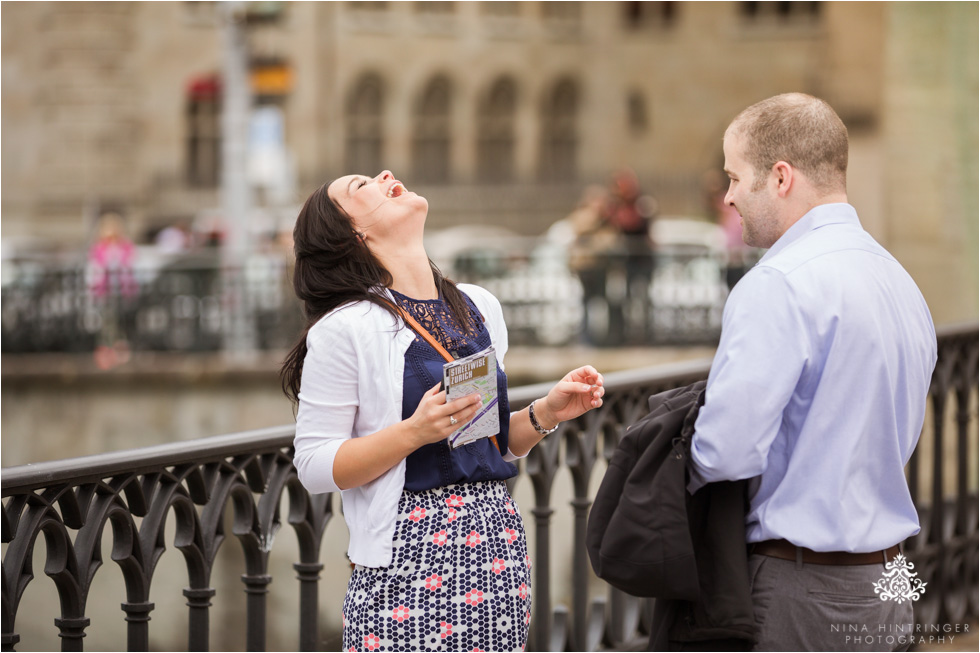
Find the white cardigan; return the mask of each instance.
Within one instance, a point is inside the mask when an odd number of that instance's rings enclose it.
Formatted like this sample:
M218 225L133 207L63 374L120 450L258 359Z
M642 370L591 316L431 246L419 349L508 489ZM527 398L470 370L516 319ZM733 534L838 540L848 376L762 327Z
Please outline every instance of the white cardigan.
M340 447L347 439L369 435L401 421L405 353L415 338L414 330L394 321L390 313L373 303L361 301L337 308L318 321L308 332L296 426L294 463L300 480L310 493L341 492L344 514L350 533L348 555L352 562L369 567L385 567L391 564L397 507L404 485L406 464L403 460L369 484L341 491L333 476L334 459ZM499 301L484 288L460 283L460 287L482 313L501 368L508 348L507 332ZM509 449L504 459L510 461L518 459Z

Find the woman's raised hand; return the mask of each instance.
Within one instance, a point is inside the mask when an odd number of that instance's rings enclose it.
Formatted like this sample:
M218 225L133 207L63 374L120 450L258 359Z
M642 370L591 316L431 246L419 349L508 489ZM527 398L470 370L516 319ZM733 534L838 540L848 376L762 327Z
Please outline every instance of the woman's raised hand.
M419 447L444 439L474 417L482 403L479 394L471 394L446 403L446 391L440 391L441 384L437 384L424 394L414 414L404 422Z
M544 399L538 401L535 406L539 421L544 427L549 428L556 425L560 422L576 418L588 411L601 406L604 392L602 375L592 366L586 365L569 372L551 389Z

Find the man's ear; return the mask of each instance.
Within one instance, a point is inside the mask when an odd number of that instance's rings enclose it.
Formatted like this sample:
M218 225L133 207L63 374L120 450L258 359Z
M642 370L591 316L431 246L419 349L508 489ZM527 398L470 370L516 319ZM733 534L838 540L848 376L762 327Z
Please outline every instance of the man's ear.
M771 174L775 181L777 194L781 197L786 197L795 182L795 169L788 163L784 161L777 161L772 168Z

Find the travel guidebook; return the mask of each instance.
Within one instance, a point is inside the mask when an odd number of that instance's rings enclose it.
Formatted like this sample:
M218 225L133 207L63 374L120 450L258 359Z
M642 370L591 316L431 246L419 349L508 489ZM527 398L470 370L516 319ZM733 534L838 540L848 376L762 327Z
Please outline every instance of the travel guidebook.
M472 355L446 363L444 367L444 384L448 401L475 393L481 395L482 403L475 417L448 437L449 446L454 449L477 440L497 435L500 431L499 412L497 407L498 397L495 350L492 346Z

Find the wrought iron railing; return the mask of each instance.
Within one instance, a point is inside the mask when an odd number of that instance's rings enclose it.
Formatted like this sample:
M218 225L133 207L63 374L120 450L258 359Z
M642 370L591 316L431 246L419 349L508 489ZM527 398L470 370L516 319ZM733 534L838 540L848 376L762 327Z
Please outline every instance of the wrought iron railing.
M2 300L3 353L93 352L98 346L112 346L122 341L131 350L199 352L225 349L232 327L246 326L252 350L288 348L301 329L302 315L287 277L287 262L273 254L252 256L243 267L224 267L215 252L209 251L170 259L145 260L128 270L103 270L80 264L55 265L45 262L5 261Z
M164 528L169 515L175 523L174 545L183 555L188 586L182 591L188 607L187 649L207 650L210 644L209 609L216 596L213 565L226 536L223 515L229 505L234 515L231 528L244 554L243 582L247 600L244 617L247 650L265 650L270 556L284 516L297 535L298 551L293 565L299 581L299 649L315 650L322 644L318 622L319 576L325 568L320 551L325 539L344 536L327 528L338 508L333 495L309 495L299 483L291 461L292 426L4 469L2 474L3 510L3 650L13 650L20 639L16 625L20 600L33 575L34 547L42 534L45 542L44 571L56 584L60 605L50 607L64 650L81 650L93 599L89 591L102 563L103 532L110 526L111 556L125 579L124 615L129 650L147 650L149 644L150 584L166 544ZM585 650L633 648L646 637L650 604L606 586L594 599L590 594L598 586L586 557L585 530L591 501L590 482L612 455L625 427L645 414L648 395L706 378L708 361L608 374L605 406L567 424L532 450L514 484L531 483L529 536L533 543L534 603L529 650ZM977 325L940 330L939 361L930 391L931 411L920 445L909 466L909 479L922 522L922 532L907 543L907 553L928 589L915 608L920 624L959 623L977 616ZM572 532L554 532L556 478L571 474ZM516 410L546 391L547 384L512 389L510 401ZM552 536L571 543L572 557L566 567L552 561ZM555 578L572 578L569 605L558 604L551 596ZM333 577L347 574L346 563L338 558L327 569ZM288 511L282 515L283 496L288 497Z
M241 268L222 265L217 252L208 250L175 258L145 258L131 269L106 271L81 264L55 265L47 261L4 260L1 349L5 353L89 352L122 344L129 350L199 352L242 347L258 350L277 350L291 347L302 326L302 311L291 287L289 264L283 256L272 253L252 255ZM514 344L563 345L586 340L596 346L659 343L716 343L727 289L723 258L705 247L662 247L649 255L642 275L631 274L622 255L602 254L593 270L570 271L563 249L541 245L539 239L521 238L503 243L508 249L482 246L460 251L445 262L447 274L458 280L483 285L500 299Z

